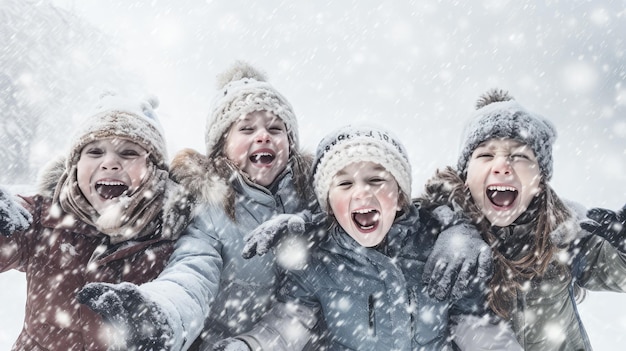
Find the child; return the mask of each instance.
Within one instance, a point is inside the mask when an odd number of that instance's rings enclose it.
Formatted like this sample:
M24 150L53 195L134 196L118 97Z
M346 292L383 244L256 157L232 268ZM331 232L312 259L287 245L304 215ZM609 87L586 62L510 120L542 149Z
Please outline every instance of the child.
M140 283L154 279L164 266L173 248L173 242L187 224L190 210L183 195L183 188L169 179L165 142L153 109L158 101L132 101L110 95L104 95L96 113L88 119L73 140L67 157L43 172L42 188L37 196L21 197L32 221L31 227L22 231L3 232L0 238L0 270L16 269L25 273L27 281L27 297L24 327L14 346L15 350L105 350L114 346L115 336L110 338L100 316L79 303L74 296L84 285L91 282L119 283L125 281Z
M322 209L329 215L330 225L325 239L313 251L305 268L290 270L279 294L278 302L252 331L220 342L214 350L301 350L313 337L310 332L316 327L324 328L324 342L329 350L452 350L449 322L459 315L482 312L480 283L467 288L474 290L461 299L449 298L443 301L429 297L426 285L422 284L421 275L426 261L437 237L439 222L410 202L411 186L411 169L405 149L394 137L382 129L346 126L326 137L318 146L313 178L315 193ZM510 333L507 338L494 336L489 349L515 349L514 336ZM471 231L469 227L461 224L448 229L452 230L459 227L464 231Z
M130 298L136 303L123 307L124 312L130 316L126 325L141 320L152 327L153 336L164 333L169 340L167 347L176 350L189 348L198 336L197 344L204 343L210 347L215 341L248 330L266 311L274 298L279 279L277 259L273 252L249 260L243 259L244 236L261 223L278 214L299 212L314 204L307 180L310 159L300 152L296 117L290 104L266 79L257 69L243 62L237 62L221 76L219 93L213 102L207 125L206 140L206 156L188 150L178 155L172 163L172 170L200 204L195 218L179 241L167 267L155 281L140 286L95 284L88 286L81 294L81 300L108 318L115 319L115 313L107 309L109 305L120 306L125 299ZM152 312L133 317L136 309ZM142 347L128 339L129 346Z
M625 292L626 288L626 252L624 248L604 239L610 233L600 230L601 237L579 229L579 221L584 220L584 212L578 205L561 200L548 183L552 175L552 147L557 133L549 121L523 107L503 91L494 90L481 97L477 105L478 110L464 130L461 151L456 169L449 168L437 173L427 186L427 196L435 206L448 203L461 207L465 214L481 230L483 237L492 248L495 261L495 273L490 283L489 306L497 314L510 323L525 350L591 350L590 345L576 308L577 299L583 297L583 289Z

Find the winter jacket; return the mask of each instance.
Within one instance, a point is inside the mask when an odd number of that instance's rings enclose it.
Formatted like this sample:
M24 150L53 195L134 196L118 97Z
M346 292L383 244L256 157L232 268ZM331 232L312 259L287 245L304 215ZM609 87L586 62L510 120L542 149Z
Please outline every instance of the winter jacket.
M26 273L27 293L24 327L12 350L107 350L106 341L98 337L105 336L101 317L76 300L75 295L86 284L92 282L118 283L125 281L139 284L154 278L163 267L173 249L173 242L152 236L138 241L129 241L113 246L108 244L109 238L101 234L93 227L75 220L61 211L58 205L52 206L51 199L39 195L32 197L23 197L26 207L33 216L33 223L27 231L15 233L8 237L0 235L0 271L15 269Z
M451 350L449 322L451 316L474 313L482 313L481 292L468 293L468 297L455 301L439 301L429 297L421 278L425 262L435 242L437 230L425 221L425 217L413 206L410 212L397 219L380 248L367 248L358 244L340 226L333 226L325 240L312 252L310 260L304 269L288 271L286 281L280 290L279 303L257 328L238 337L252 346L265 350L299 350L312 335L306 333L318 322L329 350ZM304 328L294 325L295 318Z
M518 341L525 350L535 351L552 350L592 350L588 338L577 310L575 290L584 289L598 291L626 292L626 255L620 252L601 237L590 234L580 228L579 221L585 218L586 211L581 205L571 202L564 202L573 216L550 235L551 242L559 249L553 254L551 263L542 277L536 277L518 291L509 322L517 336ZM468 213L463 183L449 168L429 181L426 188L437 194L433 197L454 202L454 206L463 208ZM503 247L511 247L505 243L509 240L520 241L533 235L534 215L525 219L521 217L512 225L502 228L491 227L497 237L504 241Z
M300 212L308 205L294 189L290 167L277 179L273 192L249 181L234 169L230 185L235 192L235 222L227 215L222 199L207 201L200 205L194 219L177 243L168 265L155 281L140 286L140 290L153 301L160 305L173 329L172 350L188 349L201 332L204 344L209 345L228 336L235 335L249 329L266 311L274 299L279 275L274 254L270 252L263 256L246 259L242 258L245 235L276 214ZM195 187L199 193L213 195L222 191L212 174L182 174L178 178L183 184L200 183ZM190 158L185 162L192 162L191 169L207 169ZM207 161L198 158L200 163Z
M576 286L594 291L626 292L626 255L617 250L601 237L587 234L576 226L572 236L559 244L562 248L554 254L551 265L542 278L532 279L528 290L518 291L514 313L511 320L512 326L517 335L518 340L525 350L592 350L587 335L577 310L574 290ZM565 275L559 270L556 261L565 257L573 258L566 266L568 270ZM511 230L524 231L524 225ZM523 235L518 232L512 235Z

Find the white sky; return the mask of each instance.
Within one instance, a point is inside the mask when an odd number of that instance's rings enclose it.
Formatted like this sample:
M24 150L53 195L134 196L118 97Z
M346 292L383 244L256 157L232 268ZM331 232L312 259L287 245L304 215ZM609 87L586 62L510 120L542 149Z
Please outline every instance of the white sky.
M185 146L204 151L204 127L210 101L215 93L215 76L235 59L245 59L265 70L271 82L289 98L298 116L302 143L312 152L322 135L343 124L364 122L381 124L395 132L408 147L413 167L415 196L435 169L455 162L461 129L478 96L494 86L509 90L522 105L551 119L560 133L554 150L555 170L552 185L560 195L588 206L620 207L626 200L626 57L626 12L623 1L548 1L538 4L532 1L503 1L489 0L460 2L355 0L351 1L225 1L176 0L130 1L54 0L110 35L112 41L123 48L122 63L144 79L145 90L137 94L156 93L162 105L157 109L169 143L170 156ZM593 344L598 351L616 349L626 343L626 296L607 293L593 293L580 307ZM7 279L19 288L6 293L15 301L12 312L0 315L0 349L8 349L20 328L21 299L19 276L1 277L0 281Z

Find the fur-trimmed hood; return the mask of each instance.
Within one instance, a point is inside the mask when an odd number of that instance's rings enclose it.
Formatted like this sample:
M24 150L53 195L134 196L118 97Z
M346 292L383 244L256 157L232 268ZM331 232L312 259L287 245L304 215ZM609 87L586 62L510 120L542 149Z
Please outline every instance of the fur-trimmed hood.
M202 204L220 205L224 203L233 190L222 175L232 171L226 162L215 162L203 154L191 149L184 149L175 155L170 167L171 177L186 189L191 200L195 205Z

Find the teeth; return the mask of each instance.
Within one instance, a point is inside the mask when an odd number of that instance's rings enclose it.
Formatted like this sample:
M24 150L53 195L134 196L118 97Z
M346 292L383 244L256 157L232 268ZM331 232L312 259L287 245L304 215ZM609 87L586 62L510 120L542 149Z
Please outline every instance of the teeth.
M118 181L99 181L95 184L101 185L112 186L125 186L126 184L122 182Z
M370 209L360 209L362 210L358 210L354 211L355 213L364 214L372 212L374 212L374 210Z
M510 186L490 186L489 185L488 190L495 191L501 191L499 192L506 191L516 191L516 189Z

